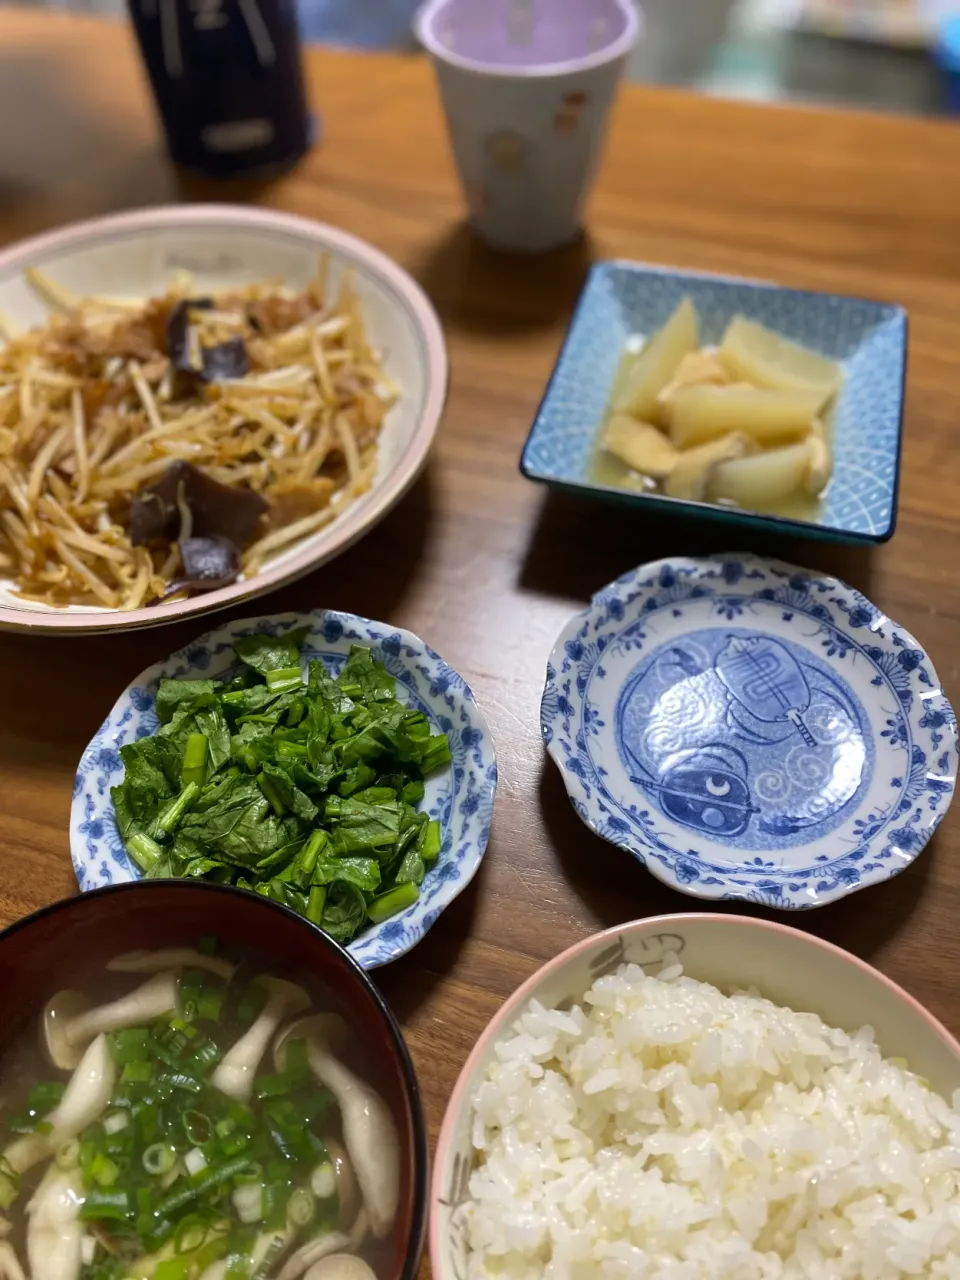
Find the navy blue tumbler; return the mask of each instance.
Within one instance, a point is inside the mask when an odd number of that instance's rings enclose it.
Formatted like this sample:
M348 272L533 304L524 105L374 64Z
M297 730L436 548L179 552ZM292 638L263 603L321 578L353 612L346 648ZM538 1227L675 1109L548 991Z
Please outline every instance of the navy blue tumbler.
M306 102L297 18L293 0L130 0L130 11L166 133L169 153L176 164L207 177L236 178L264 175L287 168L302 156L312 142L313 122Z

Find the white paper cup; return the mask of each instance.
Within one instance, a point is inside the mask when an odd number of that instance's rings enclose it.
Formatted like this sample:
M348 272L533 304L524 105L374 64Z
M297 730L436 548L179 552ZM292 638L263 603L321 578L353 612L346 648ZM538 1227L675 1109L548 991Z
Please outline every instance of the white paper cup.
M433 59L455 156L475 229L494 248L539 253L573 240L580 228L582 207L599 161L610 108L624 64L640 33L641 18L633 0L430 0L418 13L414 28Z

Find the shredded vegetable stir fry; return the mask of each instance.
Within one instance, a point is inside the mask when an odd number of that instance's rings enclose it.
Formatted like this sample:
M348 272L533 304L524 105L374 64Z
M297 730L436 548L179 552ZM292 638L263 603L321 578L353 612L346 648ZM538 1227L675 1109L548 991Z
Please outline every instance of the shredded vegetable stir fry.
M48 1056L66 1078L35 1082L19 1111L6 1113L0 1161L0 1209L9 1216L7 1249L25 1248L28 1274L39 1280L197 1280L201 1275L238 1280L296 1279L325 1255L356 1255L393 1224L399 1192L399 1137L383 1099L340 1058L349 1035L338 1015L312 1012L310 993L295 983L266 975L253 977L200 950L175 952L135 952L117 960L139 970L138 986L108 1003L74 1013L77 992L61 991L47 1004L42 1029Z
M347 274L332 288L324 261L316 278L300 293L270 281L213 297L197 296L191 278L179 274L165 295L148 301L109 297L80 298L35 270L27 278L54 311L48 324L21 334L0 317L5 344L0 350L0 575L10 578L21 597L51 606L84 605L130 610L182 592L209 589L258 572L265 561L328 524L371 485L384 415L397 396L366 337L359 301Z

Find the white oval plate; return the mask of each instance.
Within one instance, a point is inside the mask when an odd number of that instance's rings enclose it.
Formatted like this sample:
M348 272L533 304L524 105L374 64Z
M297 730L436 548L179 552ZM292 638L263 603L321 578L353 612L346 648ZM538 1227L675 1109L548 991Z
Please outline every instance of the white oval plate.
M957 768L957 721L927 655L915 640L855 590L833 578L746 554L702 559L670 559L642 566L607 587L563 630L551 654L541 709L542 734L580 817L599 835L629 852L666 883L698 898L747 900L790 910L818 906L895 875L917 857L952 802Z
M129 860L116 826L110 788L121 783L124 771L118 748L155 732L159 725L153 701L161 678L232 678L241 667L231 646L238 637L263 632L277 635L307 625L304 656L338 668L354 644L365 644L397 680L398 696L423 712L437 731L447 733L453 756L452 766L429 777L423 807L441 823L442 845L439 860L424 879L419 900L407 910L363 931L347 948L364 968L374 968L396 959L415 946L445 908L471 881L486 850L497 781L497 769L491 733L465 681L420 639L409 632L344 613L318 610L310 613L237 620L203 636L140 674L124 691L81 757L75 780L70 822L70 847L78 884L82 891L139 878L139 873Z
M386 515L414 481L424 463L443 410L449 373L442 329L431 304L413 278L376 248L334 227L280 212L223 205L199 205L142 210L76 224L19 243L0 252L0 310L23 328L45 323L48 312L22 275L27 267L39 267L74 292L144 297L164 292L176 270L191 270L200 292L215 292L275 277L294 287L304 287L315 274L319 253L330 253L333 272L351 269L372 343L383 352L385 371L401 389L400 399L387 416L380 439L379 465L373 486L327 528L295 544L253 577L189 599L128 611L81 605L60 609L21 600L0 577L0 629L70 633L118 631L161 625L214 611L260 595L312 571L346 549Z

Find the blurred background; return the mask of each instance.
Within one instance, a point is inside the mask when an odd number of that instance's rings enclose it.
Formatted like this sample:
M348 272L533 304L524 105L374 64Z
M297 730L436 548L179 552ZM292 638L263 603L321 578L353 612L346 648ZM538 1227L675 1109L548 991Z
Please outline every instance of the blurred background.
M923 114L960 109L952 98L943 64L952 65L960 79L960 30L954 43L942 35L953 13L960 29L960 0L641 0L647 30L630 67L633 79L681 85L724 96L827 103ZM418 0L298 0L304 38L311 42L367 48L415 50L409 24ZM31 0L36 4L121 16L126 0Z

